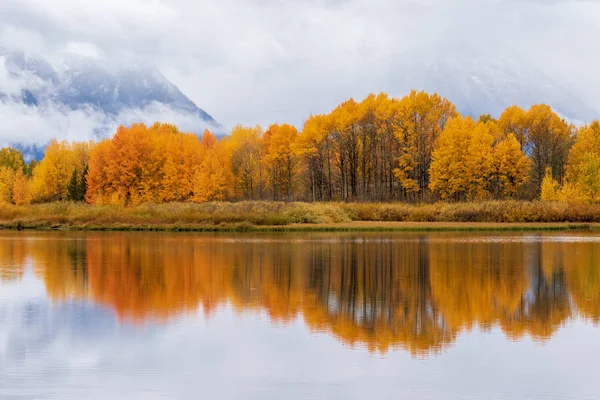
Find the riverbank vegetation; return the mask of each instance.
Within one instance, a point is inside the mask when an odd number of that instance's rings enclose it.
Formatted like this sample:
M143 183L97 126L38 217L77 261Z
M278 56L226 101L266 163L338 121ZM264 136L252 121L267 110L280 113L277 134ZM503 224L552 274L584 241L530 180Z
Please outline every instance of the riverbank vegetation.
M264 132L261 127L236 126L226 137L218 138L207 130L201 137L180 131L173 125L165 124L121 126L112 137L98 142L50 141L42 161L26 164L20 151L8 147L0 150L0 204L22 205L72 201L86 202L96 206L140 207L144 204L260 201L337 203L329 207L336 210L377 209L381 213L400 213L396 220L423 213L426 219L452 218L440 210L461 210L459 219L490 219L492 214L497 222L508 220L590 220L589 207L581 206L557 216L554 210L566 207L561 205L498 203L493 201L536 200L569 203L594 204L600 200L600 121L578 127L562 119L547 105L534 105L528 111L512 105L496 119L485 114L475 119L457 114L454 104L439 95L415 91L402 98L392 98L384 94L370 95L360 102L349 99L327 114L310 116L300 131L288 124L273 124ZM418 206L396 205L350 205L359 202L434 204ZM512 210L501 215L488 213L488 207ZM260 217L250 215L237 218L251 221ZM272 219L291 219L274 212ZM436 202L469 203L440 205ZM65 207L62 202L47 208ZM550 214L540 217L540 209ZM325 204L314 208L327 209ZM173 205L174 210L185 206Z
M600 223L600 205L583 203L577 205L555 202L494 201L474 203L453 203L417 204L393 203L313 203L252 201L232 203L222 202L146 204L128 207L111 205L97 206L74 202L59 202L17 206L8 204L0 209L0 227L21 229L30 228L78 229L97 230L184 230L215 231L244 230L466 230L470 228L497 230L522 230L528 223L537 229L589 228L591 223Z

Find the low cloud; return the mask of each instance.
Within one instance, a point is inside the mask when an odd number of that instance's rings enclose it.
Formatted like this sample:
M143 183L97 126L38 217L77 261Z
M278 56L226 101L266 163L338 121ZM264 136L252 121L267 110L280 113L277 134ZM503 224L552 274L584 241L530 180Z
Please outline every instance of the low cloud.
M6 57L0 56L0 93L6 96L21 96L22 90L37 91L44 90L48 87L48 83L40 78L32 74L15 74L10 71L7 65Z
M107 137L113 134L119 125L130 125L134 123L140 123L151 124L155 122L166 122L174 124L181 130L201 134L204 129L215 129L199 117L190 113L181 112L161 103L153 103L143 108L133 108L125 109L116 115L107 114L90 107L73 110L53 103L37 106L29 106L21 102L11 101L0 102L0 120L4 121L0 126L0 146L5 146L18 144L24 147L43 146L53 139L76 141L96 140Z

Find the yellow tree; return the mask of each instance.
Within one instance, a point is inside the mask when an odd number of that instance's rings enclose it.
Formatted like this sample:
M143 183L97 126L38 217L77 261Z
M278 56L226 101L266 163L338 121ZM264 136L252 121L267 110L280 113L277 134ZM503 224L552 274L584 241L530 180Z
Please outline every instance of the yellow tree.
M15 173L10 167L6 166L0 166L0 204L5 203L12 203L12 192L14 181Z
M518 189L526 183L530 172L530 160L523 152L520 144L516 137L513 133L509 133L507 137L494 147L495 177L494 184L496 196L502 198L512 197L516 194Z
M558 198L557 192L558 188L558 183L554 179L552 175L552 171L549 166L546 170L544 177L542 181L541 190L541 201L556 201Z
M576 136L575 142L569 153L568 164L566 169L567 179L574 181L578 179L579 171L578 167L581 163L586 154L591 152L600 155L600 121L595 121L591 124L580 127Z
M397 165L394 171L395 176L401 184L404 191L409 195L418 193L421 189L417 171L419 160L417 153L418 134L419 130L416 125L419 119L415 110L415 104L418 96L429 96L423 92L419 93L411 92L411 95L403 97L403 98L394 102L392 121L395 136L399 143L399 154L397 158Z
M493 174L493 166L494 160L493 158L492 147L494 140L490 126L493 122L487 123L479 122L470 133L467 152L464 162L467 184L467 198L470 200L483 200L490 196L491 179Z
M220 146L213 146L207 150L205 157L194 175L194 184L193 188L194 194L193 201L202 202L220 200L225 200L228 192L228 186L231 181L228 177L228 172L226 163L222 155L222 150L215 148Z
M263 175L259 142L263 132L259 126L253 127L244 127L239 125L233 128L228 144L228 150L231 155L231 171L236 179L235 192L240 194L244 199L253 199L257 197L262 200L263 194Z
M412 193L420 192L422 200L425 190L429 187L430 177L430 167L432 163L432 156L438 138L441 134L450 118L455 117L457 113L455 107L451 102L435 93L431 95L425 92L412 91L409 95L400 100L395 131L395 135L400 145L400 152L399 165L396 171L397 178L401 181L407 192Z
M573 132L573 126L569 124L558 116L547 104L533 105L527 113L528 129L529 151L532 162L532 172L531 181L534 186L534 190L539 193L542 181L545 175L546 170L549 166L552 171L554 179L561 183L563 181L569 150L572 144Z
M311 115L305 122L302 130L297 139L292 146L295 155L303 160L303 167L306 173L305 184L309 193L310 200L315 201L333 200L333 176L334 172L332 166L333 150L333 146L331 138L328 133L330 129L331 119L326 115Z
M1 149L0 150L0 167L7 167L15 172L19 170L24 168L24 161L23 156L21 152L13 148L6 147Z
M134 124L130 127L121 126L111 139L101 142L92 152L89 163L87 200L92 203L138 204L146 202L183 201L190 199L194 190L194 174L201 161L203 148L196 135L179 132L175 125L156 123L149 127L142 124Z
M9 203L13 201L13 187L15 178L18 173L23 171L24 165L23 155L17 150L9 147L0 149L0 203Z
M162 183L159 188L160 194L160 201L181 201L189 199L194 191L194 173L201 163L203 151L202 145L195 134L183 134L176 132L177 133L167 135L165 146L166 160L163 166Z
M13 202L17 205L26 205L31 203L31 194L29 186L29 181L20 169L15 175L14 180L12 191L12 198Z
M264 154L263 161L265 165L265 169L270 172L270 181L272 188L274 199L285 199L290 202L292 198L293 182L293 178L297 163L297 158L293 151L292 147L298 136L298 132L296 128L287 124L280 125L272 124L262 137L262 143L264 147Z
M577 182L579 188L590 202L598 202L600 199L600 158L596 153L590 152L585 154L580 167L580 176Z
M414 193L418 191L416 180L410 178L411 174L415 167L411 161L411 158L401 160L402 166L397 168L397 172L394 172L396 162L400 157L400 148L398 138L395 133L398 126L399 114L398 110L399 104L399 100L388 97L386 93L380 93L376 99L376 106L374 119L377 135L377 165L373 167L375 172L379 171L379 179L376 178L376 185L377 195L376 200L390 200L394 198L394 187L399 175L403 179L402 183L402 187L408 192Z
M449 199L460 200L465 198L468 191L469 174L466 168L466 161L468 156L470 141L472 133L476 126L475 122L469 117L463 117L459 115L450 119L436 142L436 146L433 152L430 174L431 178L430 189L437 194L443 199Z
M202 136L201 145L201 155L202 161L193 176L193 201L202 202L220 200L224 200L228 198L233 185L233 181L230 169L230 164L228 140L226 138L218 142L216 138L210 131L206 130Z
M529 143L529 127L530 129L529 117L526 111L515 105L513 105L505 110L501 115L498 121L499 128L503 131L504 135L507 136L512 133L518 142L521 150L525 151Z
M358 195L359 177L360 149L360 139L358 127L358 123L360 116L360 109L359 105L352 97L335 108L329 116L330 130L332 138L333 148L333 158L339 174L338 179L341 198L345 201L352 199L356 199Z
M74 170L80 175L89 160L89 155L93 146L92 142L72 142L52 140L47 147L42 161L38 164L33 173L32 190L33 198L38 201L45 201L66 200L68 197L68 186Z
M566 198L569 194L573 197L571 192L578 193L581 200L594 201L598 201L598 190L597 186L600 179L600 171L598 171L598 161L600 158L600 121L595 121L591 124L582 126L579 130L574 144L569 155L566 171L566 181L560 193Z
M115 192L115 188L113 187L112 172L110 167L111 163L111 159L113 152L113 142L110 140L103 140L97 144L91 153L89 163L89 172L87 178L87 184L86 201L92 204L107 204L114 200L113 196Z

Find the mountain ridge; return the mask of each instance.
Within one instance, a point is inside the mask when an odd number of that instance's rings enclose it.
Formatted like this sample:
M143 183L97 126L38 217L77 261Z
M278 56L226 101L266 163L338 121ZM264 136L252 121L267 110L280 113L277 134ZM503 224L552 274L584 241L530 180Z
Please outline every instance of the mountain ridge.
M13 89L0 87L0 100L7 99L34 107L54 107L71 110L91 110L119 120L121 114L136 114L138 110L145 110L157 105L188 117L197 119L198 125L193 131L199 135L208 126L219 130L222 126L210 115L187 97L156 68L137 64L117 64L110 68L102 61L71 54L65 56L59 66L54 67L42 57L32 56L22 52L8 51L0 46L0 60L4 59L5 68L9 76L13 81Z

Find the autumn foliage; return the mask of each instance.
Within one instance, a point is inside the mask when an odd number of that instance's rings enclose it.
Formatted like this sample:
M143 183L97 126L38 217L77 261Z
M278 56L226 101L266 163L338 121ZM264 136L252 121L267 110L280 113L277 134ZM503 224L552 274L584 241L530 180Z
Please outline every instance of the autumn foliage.
M458 114L454 105L439 94L413 91L403 98L393 98L384 93L369 95L361 101L347 100L328 113L309 116L300 130L288 124L274 124L264 130L260 127L235 126L229 134L218 138L207 130L202 136L181 132L173 125L165 124L121 126L113 136L97 143L51 142L41 163L26 164L18 150L6 148L0 152L0 202L21 204L83 199L92 204L136 205L145 203L259 200L326 202L389 202L479 201L507 199L600 202L600 121L578 127L565 121L546 104L535 105L527 110L510 106L497 119L485 114L476 119Z

